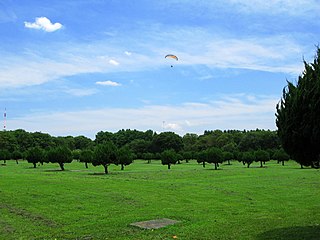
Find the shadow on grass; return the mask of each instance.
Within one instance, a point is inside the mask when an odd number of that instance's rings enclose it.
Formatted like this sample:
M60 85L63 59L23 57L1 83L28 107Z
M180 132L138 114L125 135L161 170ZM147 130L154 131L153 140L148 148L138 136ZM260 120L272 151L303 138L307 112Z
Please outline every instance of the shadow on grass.
M295 227L281 228L270 230L266 232L260 234L255 238L258 240L319 240L320 238L320 226L297 226Z
M70 172L70 170L66 170L65 168L65 170L57 169L47 169L42 171L47 172Z
M88 173L88 175L97 176L104 176L113 175L109 173L107 174L103 172L92 172Z

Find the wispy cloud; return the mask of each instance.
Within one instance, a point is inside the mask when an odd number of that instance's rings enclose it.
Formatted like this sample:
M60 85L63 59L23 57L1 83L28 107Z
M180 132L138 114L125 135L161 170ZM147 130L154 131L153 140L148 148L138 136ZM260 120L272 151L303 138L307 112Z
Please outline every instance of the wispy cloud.
M97 85L110 86L114 87L121 86L121 85L120 83L108 80L106 81L97 81L96 83Z
M299 15L304 15L308 13L317 13L320 9L319 2L316 0L301 0L297 1L293 0L271 0L267 1L259 0L230 0L228 1L240 10L250 13L255 12L266 14L278 14Z
M148 26L148 29L140 29L147 37L134 45L129 46L133 49L139 49L138 53L132 54L129 58L122 45L115 42L99 41L92 42L89 46L79 42L52 44L50 49L54 49L54 55L46 46L39 47L39 53L30 55L15 53L1 53L0 66L0 88L42 84L46 82L69 76L85 73L104 73L118 71L137 71L162 67L167 63L163 56L174 49L179 58L177 65L181 64L186 66L205 65L211 68L242 68L263 71L288 73L297 76L303 68L301 57L314 52L311 45L309 49L287 36L278 35L267 37L236 37L220 35L201 28L186 27L177 29L173 28L165 31L159 36L159 27ZM106 53L106 56L101 56L101 52Z
M93 95L93 94L97 93L97 90L95 89L88 89L76 88L72 88L74 89L69 89L63 90L67 93L74 96L80 97Z
M207 9L207 13L211 13L214 11L218 10L219 12L223 11L228 12L239 12L245 14L252 14L256 13L264 15L272 15L287 14L287 16L304 16L305 18L316 17L320 9L318 0L271 0L267 1L261 0L217 0L213 1L201 0L196 1L188 0L164 0L157 4L161 6L166 6L171 4L177 8L178 7L183 11L190 11L193 13L187 13L196 15L203 14L201 15L207 14L201 10L201 12L196 10L201 9Z
M156 131L163 131L172 130L182 135L188 132L203 133L204 130L215 129L254 129L258 128L269 129L275 129L274 118L275 108L278 98L258 96L253 97L243 94L232 96L227 96L216 101L204 103L187 103L179 105L150 105L139 108L108 108L86 111L45 113L31 114L24 117L8 120L8 125L12 128L22 128L31 131L39 131L48 132L54 135L78 135L83 134L92 137L99 131L118 131L119 129L126 128L144 130L152 129Z
M8 0L5 4L4 1L1 1L0 4L0 23L5 22L9 22L14 21L18 18L12 9L11 4Z
M113 59L109 60L109 62L111 65L118 66L119 64L119 62Z
M62 24L57 22L53 24L48 18L44 17L37 17L35 20L35 22L24 22L24 24L26 28L37 29L42 30L48 32L53 32L58 30L62 28Z

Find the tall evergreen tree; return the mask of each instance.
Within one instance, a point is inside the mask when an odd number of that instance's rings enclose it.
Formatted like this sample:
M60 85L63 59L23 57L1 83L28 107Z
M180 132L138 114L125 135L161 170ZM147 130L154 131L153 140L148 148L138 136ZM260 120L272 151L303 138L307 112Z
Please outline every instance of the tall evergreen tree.
M319 167L320 141L320 48L318 47L313 63L304 62L305 70L299 77L296 85L290 82L288 82L287 88L284 88L282 98L276 108L276 124L278 128L278 133L284 149L293 159L302 165L306 166Z

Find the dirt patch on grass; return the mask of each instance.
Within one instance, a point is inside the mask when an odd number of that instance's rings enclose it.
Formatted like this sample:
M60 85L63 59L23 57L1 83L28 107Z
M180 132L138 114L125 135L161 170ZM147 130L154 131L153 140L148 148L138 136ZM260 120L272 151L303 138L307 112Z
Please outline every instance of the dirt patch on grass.
M177 223L180 222L175 220L165 218L161 219L151 220L148 221L136 222L129 225L145 229L157 229L165 227L169 225L172 225Z
M58 227L58 224L52 220L45 217L39 214L36 214L24 209L15 207L4 203L0 205L0 209L3 209L8 211L9 213L25 219L34 223L35 224L39 223L37 224L44 225L50 227Z
M16 231L14 227L6 222L6 221L0 219L0 232L2 232L4 234L12 234Z

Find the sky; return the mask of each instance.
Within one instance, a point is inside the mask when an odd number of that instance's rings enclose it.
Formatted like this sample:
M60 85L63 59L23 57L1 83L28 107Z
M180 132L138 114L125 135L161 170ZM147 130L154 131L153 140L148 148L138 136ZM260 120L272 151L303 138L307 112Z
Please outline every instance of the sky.
M283 89L288 81L295 82L304 70L303 61L311 62L314 58L320 35L319 0L155 0L27 0L0 0L0 108L7 130L23 129L30 132L40 131L55 136L86 136L94 139L97 132L102 131L116 132L121 129L153 130L157 132L172 131L182 136L187 133L203 134L204 130L219 130L235 129L239 130L264 129L276 130L275 119L276 105L281 98ZM168 54L176 55L178 60L164 57Z

